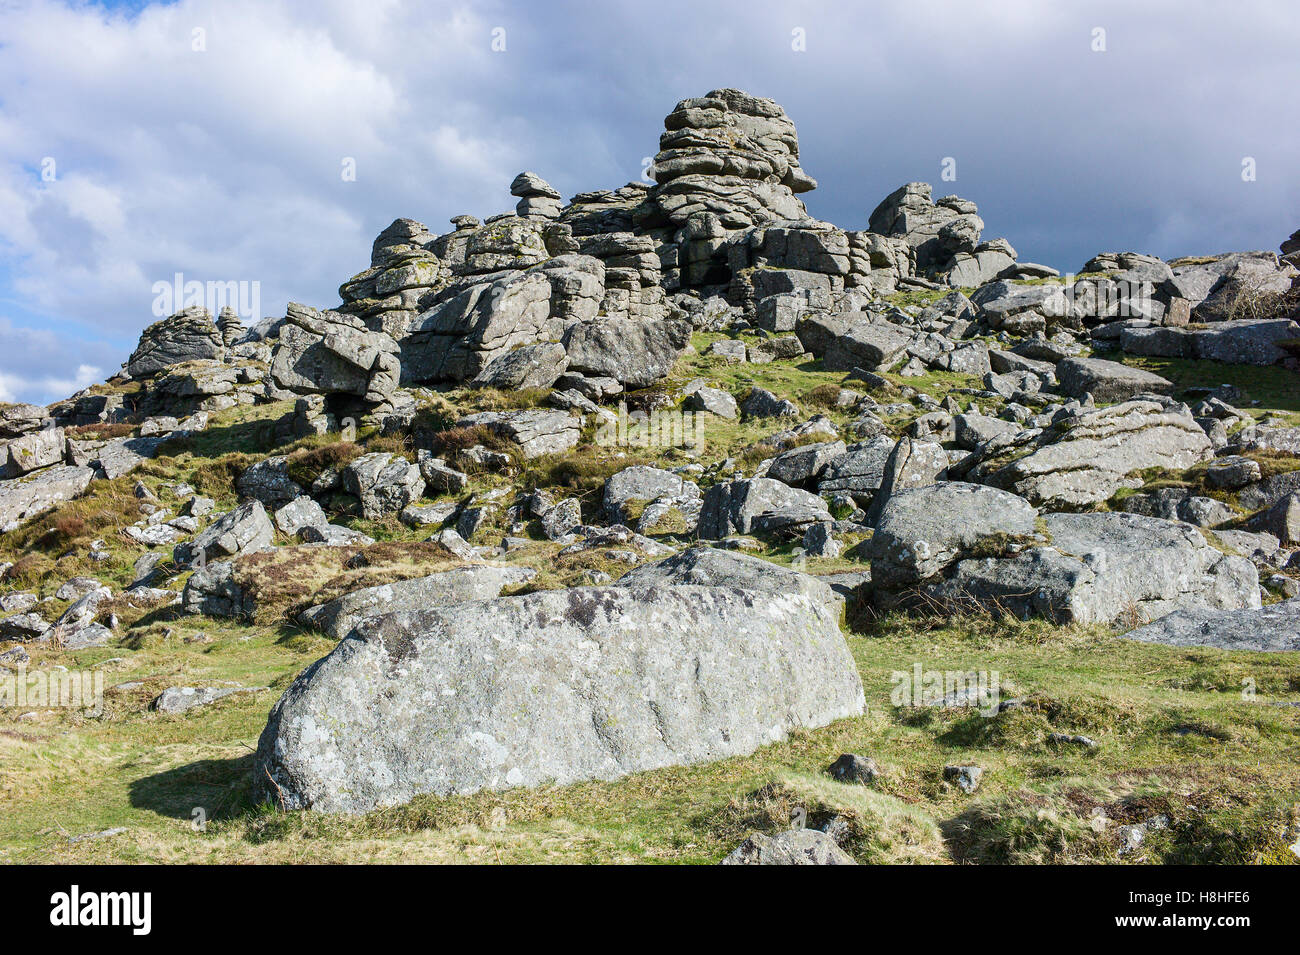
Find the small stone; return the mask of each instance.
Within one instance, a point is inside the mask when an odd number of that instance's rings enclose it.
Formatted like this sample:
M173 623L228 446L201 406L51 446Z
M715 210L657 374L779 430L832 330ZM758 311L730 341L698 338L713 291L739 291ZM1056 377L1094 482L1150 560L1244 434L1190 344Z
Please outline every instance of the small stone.
M973 793L978 789L984 770L980 767L973 765L949 765L944 767L943 772L944 780L955 785L967 794Z
M829 774L839 782L865 785L869 785L879 776L879 770L873 759L850 753L841 755L828 769Z

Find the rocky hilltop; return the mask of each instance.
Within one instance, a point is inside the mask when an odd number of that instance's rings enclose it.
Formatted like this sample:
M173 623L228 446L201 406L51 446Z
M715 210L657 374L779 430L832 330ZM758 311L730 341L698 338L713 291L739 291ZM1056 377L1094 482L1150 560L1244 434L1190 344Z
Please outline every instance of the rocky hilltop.
M289 627L316 635L331 652L280 687L254 758L251 798L288 808L359 813L427 797L596 780L735 757L864 713L864 683L844 637L870 619L972 614L1130 633L1136 642L1268 652L1300 650L1300 232L1280 248L1164 261L1138 252L1100 252L1071 276L1020 259L1006 238L986 239L976 203L909 182L879 201L862 232L811 218L799 197L818 185L803 168L795 124L774 101L727 88L679 102L665 120L649 182L564 197L534 171L507 184L514 212L456 216L445 234L400 217L375 238L368 266L342 283L332 308L292 303L285 314L244 329L234 312L189 308L148 327L119 375L49 407L0 407L0 525L4 532L0 665L56 665L83 650L122 659L149 635L197 627ZM806 847L749 840L732 862L795 856L843 862L837 842L809 833ZM146 702L165 713L205 707L259 688L174 686Z

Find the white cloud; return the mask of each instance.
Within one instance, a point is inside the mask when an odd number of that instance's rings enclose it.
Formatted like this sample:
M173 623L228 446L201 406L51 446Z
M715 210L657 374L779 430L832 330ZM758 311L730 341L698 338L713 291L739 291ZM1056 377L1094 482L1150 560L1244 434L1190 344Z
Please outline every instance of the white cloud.
M42 399L50 395L68 396L102 379L104 374L99 367L82 364L77 367L74 375L70 377L48 377L26 378L7 372L0 372L0 402L12 402L27 401L34 395Z
M655 153L661 120L677 99L731 84L782 101L800 128L804 165L822 186L807 198L813 214L858 229L878 200L903 181L924 179L978 201L991 235L1006 235L1025 257L1071 269L1102 248L1132 248L1169 255L1275 245L1299 224L1288 220L1300 205L1300 107L1290 94L1295 34L1290 3L1243 0L1211 30L1193 2L1046 7L1026 1L972 5L907 0L866 5L664 0L658 5L374 2L343 0L182 0L129 15L88 4L30 0L0 6L0 318L56 333L66 350L49 358L113 369L151 320L152 284L179 272L199 281L258 281L267 315L281 312L288 299L333 305L338 284L367 264L371 239L396 216L413 216L438 231L454 214L490 215L513 207L506 186L517 171L533 168L565 193L619 185L640 176L641 157ZM23 355L0 349L0 378L14 395L35 395L77 375L28 368ZM938 162L949 154L959 159L958 183L937 183ZM1237 175L1244 154L1259 159L1260 181L1246 186ZM1108 52L1089 52L1092 28L1107 28ZM789 48L794 25L807 29L807 53ZM494 27L507 30L507 53L490 49ZM42 182L40 161L56 159L58 180ZM340 178L343 157L357 160L356 182ZM192 50L194 29L204 29L205 51Z

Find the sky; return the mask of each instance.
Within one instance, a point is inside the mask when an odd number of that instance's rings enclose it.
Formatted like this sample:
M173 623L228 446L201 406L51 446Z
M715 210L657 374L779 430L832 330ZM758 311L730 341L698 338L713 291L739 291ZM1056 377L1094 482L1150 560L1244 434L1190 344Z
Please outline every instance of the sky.
M439 231L461 212L483 217L513 209L508 183L520 170L534 170L566 195L635 181L656 151L663 118L678 100L730 85L777 100L799 128L801 163L820 188L802 196L812 216L860 230L879 201L904 182L920 180L978 203L987 238L1006 237L1024 259L1071 271L1099 251L1137 250L1167 257L1276 247L1300 225L1300 11L1291 0L1089 2L767 2L404 2L400 0L187 0L166 4L0 0L0 401L52 402L116 372L147 325L173 310L177 282L231 283L262 316L282 315L289 300L334 307L339 283L368 266L372 238L400 215ZM946 159L956 181L941 180Z

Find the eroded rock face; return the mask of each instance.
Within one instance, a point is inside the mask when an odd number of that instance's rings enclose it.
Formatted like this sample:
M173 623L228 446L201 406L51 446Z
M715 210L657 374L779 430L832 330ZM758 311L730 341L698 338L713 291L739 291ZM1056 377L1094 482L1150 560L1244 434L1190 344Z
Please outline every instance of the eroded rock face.
M800 220L807 213L795 194L813 190L817 184L799 166L797 134L794 125L776 102L733 89L718 89L702 97L680 101L668 117L651 172L659 185L650 192L653 202L669 221L680 226L699 213L715 215L724 228L736 229L778 220Z
M1016 253L1004 239L982 244L980 235L985 227L974 202L950 195L934 201L929 183L913 182L904 185L885 198L870 215L869 232L904 242L914 253L913 263L916 270L930 273L954 273L949 284L960 286L979 285L996 277L1015 263Z
M1035 429L995 436L949 473L951 477L1010 490L1039 506L1076 506L1108 500L1121 487L1140 487L1142 481L1129 476L1151 466L1173 469L1187 468L1213 457L1211 440L1191 416L1166 410L1153 401L1134 400L1103 409L1088 409L1064 418L1045 430Z
M1030 547L1010 556L973 558L959 561L944 577L924 586L928 597L955 607L982 607L1025 617L1038 616L1059 622L1139 624L1188 607L1239 609L1260 606L1258 572L1247 558L1226 555L1211 546L1197 529L1188 524L1124 513L1059 514L1042 517L1048 545Z
M595 319L573 325L564 336L563 344L569 358L568 369L590 377L609 377L618 380L627 388L639 388L648 386L666 375L689 342L691 329L688 323L679 320L639 321L631 319Z
M126 373L135 379L149 377L173 365L188 361L223 358L226 344L208 309L201 306L192 306L149 326L142 334L138 346L127 361Z
M863 713L864 697L852 658L832 616L805 597L721 588L683 587L583 588L463 604L451 609L395 613L362 622L331 654L303 672L273 709L255 758L258 797L286 808L355 813L403 803L422 793L444 794L619 777L627 773L748 753L790 732Z
M299 394L344 394L377 406L387 403L398 385L401 371L396 341L384 333L371 331L358 319L336 312L322 311L290 302L278 345L273 354L271 374L280 388Z

